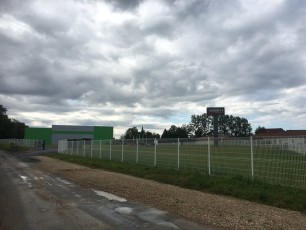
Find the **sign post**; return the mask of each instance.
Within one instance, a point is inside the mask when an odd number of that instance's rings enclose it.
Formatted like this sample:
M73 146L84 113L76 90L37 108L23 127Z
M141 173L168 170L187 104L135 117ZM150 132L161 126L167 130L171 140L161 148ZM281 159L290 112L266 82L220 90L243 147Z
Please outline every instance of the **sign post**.
M207 107L207 114L208 116L212 115L214 118L213 123L214 121L214 146L218 146L218 117L221 115L225 115L225 108L223 107Z

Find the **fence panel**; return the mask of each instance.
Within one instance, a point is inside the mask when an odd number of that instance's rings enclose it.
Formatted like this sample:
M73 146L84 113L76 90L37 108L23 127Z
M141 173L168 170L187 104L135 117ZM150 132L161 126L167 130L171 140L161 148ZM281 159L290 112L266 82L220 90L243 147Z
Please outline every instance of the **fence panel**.
M124 140L124 149L123 160L124 162L128 162L135 163L136 161L137 147L138 143L137 140Z
M18 145L18 146L27 147L31 148L42 149L43 140L37 139L0 139L0 143L10 144L11 143Z
M246 138L242 139L240 138L235 140L231 139L226 140L222 139L218 139L218 143L217 147L212 141L209 144L211 145L210 150L211 148L211 173L215 175L238 175L251 176L251 162L250 143L250 139Z
M205 138L200 140L190 139L180 139L180 169L195 171L203 172L208 173L208 138Z
M276 184L288 185L290 186L301 187L305 186L306 182L306 159L305 155L299 153L291 150L282 149L277 147L264 148L260 147L254 147L254 172L255 178L271 183Z
M178 167L178 153L179 139L175 138L177 139L160 139L155 141L156 145L156 166L177 169Z
M230 138L219 138L217 142L214 138L205 137L196 139L158 139L116 140L72 141L59 141L59 153L74 155L85 157L99 158L140 164L182 170L196 171L213 175L227 176L240 175L270 183L303 188L306 188L306 153L305 149L306 141L306 137L298 138Z
M156 153L155 149L156 151L155 139L149 139L145 138L147 139L142 139L138 140L138 163L141 164L146 165L153 166L156 164L154 164Z

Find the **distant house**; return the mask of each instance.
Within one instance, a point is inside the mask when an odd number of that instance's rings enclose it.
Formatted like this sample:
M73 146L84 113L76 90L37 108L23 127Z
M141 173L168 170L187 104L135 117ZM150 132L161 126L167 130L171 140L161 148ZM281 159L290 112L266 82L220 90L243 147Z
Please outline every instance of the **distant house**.
M254 136L259 137L306 137L306 130L284 130L281 128L271 128L269 129L265 129L265 131L260 133Z
M270 146L268 145L281 147L282 149L286 149L291 150L305 154L306 152L306 130L284 130L281 128L272 128L270 129L265 129L265 131L255 135L253 139L261 145Z

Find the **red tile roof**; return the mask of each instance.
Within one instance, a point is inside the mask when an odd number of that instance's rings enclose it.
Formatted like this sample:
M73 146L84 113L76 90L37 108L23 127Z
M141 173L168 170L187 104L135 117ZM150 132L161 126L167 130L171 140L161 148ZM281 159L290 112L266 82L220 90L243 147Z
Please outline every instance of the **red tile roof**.
M265 132L257 134L256 136L270 136L268 137L277 136L284 136L288 137L293 136L306 136L306 130L288 130L286 131L280 128L275 128L271 129L266 129Z

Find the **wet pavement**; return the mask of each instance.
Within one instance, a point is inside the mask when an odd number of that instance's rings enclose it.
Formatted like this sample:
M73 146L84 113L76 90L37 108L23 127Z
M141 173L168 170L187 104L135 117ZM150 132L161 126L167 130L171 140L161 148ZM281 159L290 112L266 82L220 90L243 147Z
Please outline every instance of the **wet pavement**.
M34 168L38 160L34 156L42 155L50 151L45 150L22 154L11 154L0 151L0 186L1 190L0 209L0 229L196 229L216 229L209 226L205 226L189 221L177 216L168 213L164 211L131 202L122 197L118 197L112 194L100 191L82 187L72 182L59 177L55 175L38 170Z

